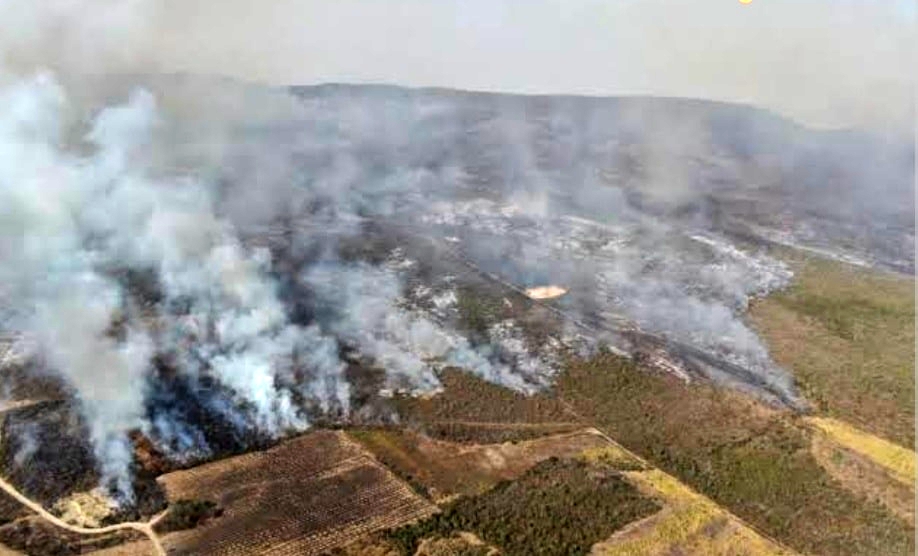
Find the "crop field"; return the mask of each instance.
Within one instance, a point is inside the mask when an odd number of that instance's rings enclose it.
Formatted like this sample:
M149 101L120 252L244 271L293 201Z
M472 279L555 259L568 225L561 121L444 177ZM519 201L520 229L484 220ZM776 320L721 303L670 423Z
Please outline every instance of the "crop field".
M119 545L88 553L94 556L157 556L155 550L149 540L137 540L139 541L127 542Z
M222 515L194 529L169 533L162 541L173 554L316 554L381 529L390 528L427 516L435 510L434 506L416 495L357 445L338 432L323 431L306 435L281 444L266 451L230 458L188 470L171 473L160 478L171 500L212 500L223 510Z
M552 547L566 554L567 549L579 553L635 555L666 554L743 555L755 556L796 553L757 532L723 508L591 428L575 434L557 435L522 443L491 446L452 444L423 437L419 434L388 430L356 431L351 433L400 475L413 473L433 493L438 493L431 484L442 479L472 488L441 499L442 513L334 554L457 554L482 555L495 553L524 554ZM575 538L557 527L559 523L586 530L588 535ZM588 518L567 505L596 508L596 514ZM620 513L608 511L604 504L611 500L621 505ZM586 492L592 490L607 497L598 501ZM518 472L509 473L515 461ZM494 514L489 521L479 516ZM609 536L597 536L599 531L606 531ZM543 460L530 459L537 453Z
M467 445L437 440L408 431L376 429L351 432L355 437L382 462L400 476L436 501L441 502L457 495L472 495L481 493L503 480L515 478L541 461L554 457L572 457L586 450L600 448L606 444L602 437L588 430L550 436L527 441L497 444Z

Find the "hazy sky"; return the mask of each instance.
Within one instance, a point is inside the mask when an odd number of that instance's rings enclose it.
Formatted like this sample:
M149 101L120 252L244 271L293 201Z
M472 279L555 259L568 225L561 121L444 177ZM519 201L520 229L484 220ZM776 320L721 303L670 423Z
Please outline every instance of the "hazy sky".
M100 42L109 51L144 51L130 71L156 70L213 73L274 83L377 82L533 93L648 94L710 98L754 103L815 124L842 125L879 122L910 129L914 126L916 55L915 26L917 0L754 0L747 6L734 0L81 0L0 0L0 32L22 34L23 10L30 12L28 24L42 26L57 56L81 57L81 64L95 58ZM78 45L68 44L59 26L47 25L46 19L67 18L80 29ZM88 15L95 6L104 6L115 14ZM129 12L135 14L135 28L126 24ZM128 39L144 34L146 42Z

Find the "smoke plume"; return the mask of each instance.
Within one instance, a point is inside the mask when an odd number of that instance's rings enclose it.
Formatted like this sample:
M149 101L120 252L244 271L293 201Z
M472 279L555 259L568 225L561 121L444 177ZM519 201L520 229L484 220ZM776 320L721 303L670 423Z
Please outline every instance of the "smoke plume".
M876 143L870 135L814 132L760 110L702 101L515 96L348 86L270 89L211 78L130 73L145 67L153 2L107 3L88 24L86 2L1 3L0 75L0 327L37 346L29 352L63 379L82 411L104 486L131 502L133 453L130 434L140 430L174 460L186 461L306 429L318 419L347 419L355 412L351 366L382 371L384 389L420 394L439 390L438 370L449 365L525 393L547 386L558 371L558 351L573 346L569 326L537 346L513 318L501 318L472 331L462 325L458 303L463 272L497 283L507 296L531 286L559 284L570 292L545 308L590 332L590 348L605 342L629 350L621 322L729 362L782 399L797 398L790 374L777 366L742 316L749 300L787 285L792 273L758 248L779 240L889 268L913 270L914 224L906 217L914 165L912 145ZM412 237L413 249L373 244L380 234L389 243Z

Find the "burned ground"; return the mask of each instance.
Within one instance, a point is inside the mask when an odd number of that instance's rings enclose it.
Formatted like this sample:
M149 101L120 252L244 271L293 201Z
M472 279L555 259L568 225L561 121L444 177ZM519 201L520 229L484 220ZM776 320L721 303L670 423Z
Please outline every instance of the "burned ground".
M71 403L63 401L49 401L2 413L2 450L0 454L4 476L29 496L47 506L63 496L76 491L89 490L95 487L98 482L91 445L87 441L83 422L78 411Z

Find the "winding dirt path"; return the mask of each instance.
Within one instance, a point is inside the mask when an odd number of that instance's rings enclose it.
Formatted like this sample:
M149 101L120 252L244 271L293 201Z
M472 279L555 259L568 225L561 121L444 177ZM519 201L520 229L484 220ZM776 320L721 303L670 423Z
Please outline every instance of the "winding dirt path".
M50 523L60 528L79 534L93 535L109 533L122 530L132 530L140 532L149 538L158 556L166 556L165 550L153 528L167 513L168 509L156 515L149 522L126 522L104 527L89 528L72 525L53 515L44 508L21 493L12 485L0 477L0 487L6 493Z
M452 425L474 427L490 429L550 429L570 427L571 428L579 428L583 427L583 423L579 421L558 421L536 422L512 422L490 421L454 420L437 420L428 422L432 425Z

